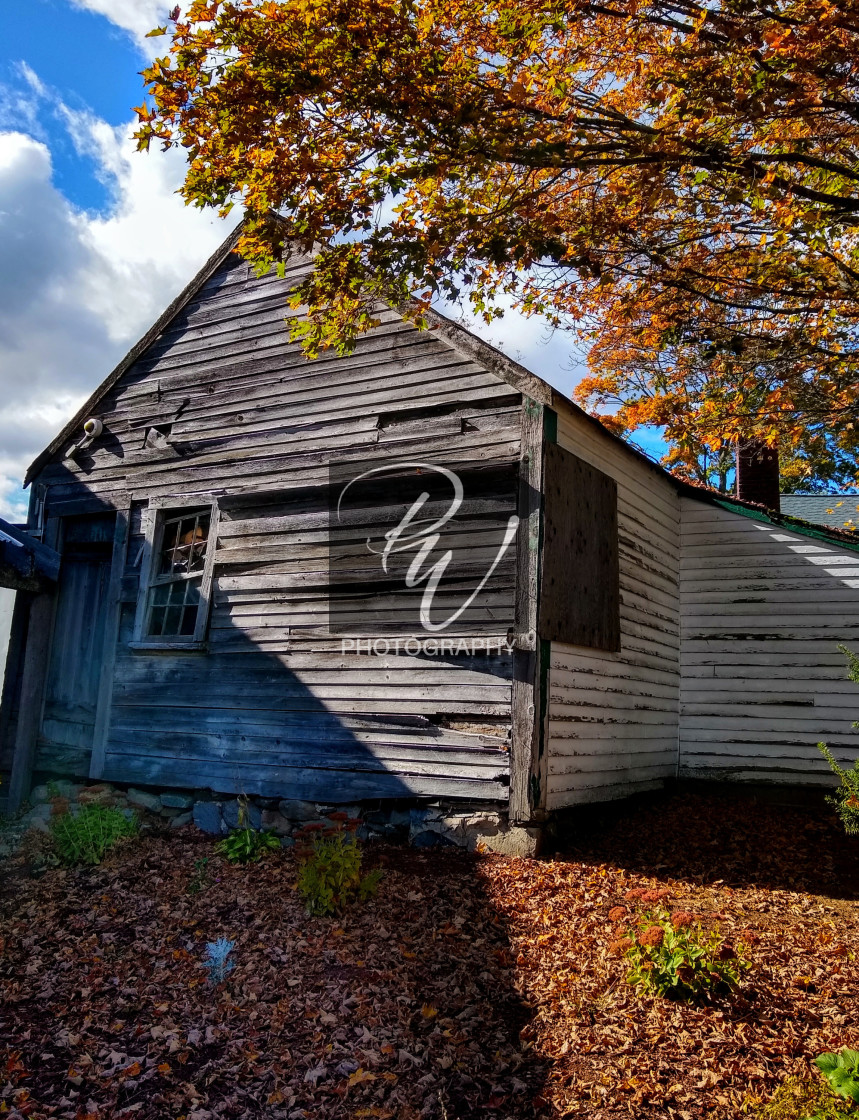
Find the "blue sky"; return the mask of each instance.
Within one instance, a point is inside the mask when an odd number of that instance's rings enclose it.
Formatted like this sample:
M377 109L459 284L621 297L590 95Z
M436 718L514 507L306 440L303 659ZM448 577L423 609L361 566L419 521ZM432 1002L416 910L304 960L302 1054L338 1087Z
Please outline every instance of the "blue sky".
M213 214L187 209L175 192L183 177L182 153L135 153L132 107L143 99L139 72L164 39L146 40L145 32L165 18L169 5L153 0L25 0L5 22L0 44L0 517L22 518L27 498L20 485L25 468L226 236L229 227ZM472 324L487 339L567 393L581 372L581 357L572 356L569 336L550 336L541 323L511 315L490 327ZM642 438L639 442L658 451L658 442Z
M130 35L100 14L73 6L68 0L30 0L17 11L15 20L6 20L0 48L0 83L24 96L29 92L20 68L25 65L70 108L91 113L115 126L130 121L130 107L140 103L142 54ZM102 209L110 203L110 191L90 159L78 153L64 123L53 114L48 103L40 105L37 121L41 136L48 141L53 159L55 184L74 205L89 209ZM6 128L15 122L6 119L3 123Z

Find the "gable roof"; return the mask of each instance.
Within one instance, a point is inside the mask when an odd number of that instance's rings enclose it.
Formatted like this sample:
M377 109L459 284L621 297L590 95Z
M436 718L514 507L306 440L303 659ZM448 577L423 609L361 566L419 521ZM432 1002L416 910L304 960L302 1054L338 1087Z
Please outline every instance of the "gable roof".
M471 359L524 395L558 412L563 413L598 430L600 438L610 441L647 468L668 481L686 496L716 505L741 515L783 526L801 534L829 541L859 552L859 541L848 532L818 525L720 494L705 487L694 485L676 477L634 444L613 433L598 420L533 372L433 308L425 316L431 331L435 332L463 356ZM182 311L235 249L243 227L241 222L225 239L185 288L169 305L153 325L130 350L45 449L36 458L27 470L24 480L24 488L34 479L44 465L72 441L87 419L93 415L104 397Z
M525 395L557 411L566 411L598 429L602 437L613 441L628 453L662 476L672 477L657 463L633 445L612 433L597 420L534 373L436 310L431 310L426 316L430 329L444 339L457 351L482 365L491 373ZM47 462L68 445L87 419L93 416L102 399L180 313L235 249L242 227L241 222L203 266L197 274L118 364L51 442L35 459L26 472L24 486L28 485Z
M66 446L96 409L99 403L134 363L155 341L233 251L241 233L241 223L225 240L178 296L172 301L152 326L128 352L51 442L33 461L26 472L23 485L28 486L45 463Z

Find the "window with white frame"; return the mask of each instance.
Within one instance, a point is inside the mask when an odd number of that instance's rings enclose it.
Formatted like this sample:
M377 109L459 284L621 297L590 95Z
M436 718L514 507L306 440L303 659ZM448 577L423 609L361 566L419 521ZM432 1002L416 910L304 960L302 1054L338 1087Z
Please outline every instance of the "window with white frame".
M141 574L141 591L135 628L135 641L146 645L178 645L202 641L206 628L214 549L213 530L216 523L216 507L210 505L202 507L164 508L148 511L144 568Z

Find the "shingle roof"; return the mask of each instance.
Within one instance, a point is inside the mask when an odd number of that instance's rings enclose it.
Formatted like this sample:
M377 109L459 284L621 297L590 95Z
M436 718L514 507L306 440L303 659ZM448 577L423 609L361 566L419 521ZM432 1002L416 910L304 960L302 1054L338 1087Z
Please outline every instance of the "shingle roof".
M830 526L838 529L854 526L859 530L859 493L846 493L842 494L781 495L781 512L816 524Z

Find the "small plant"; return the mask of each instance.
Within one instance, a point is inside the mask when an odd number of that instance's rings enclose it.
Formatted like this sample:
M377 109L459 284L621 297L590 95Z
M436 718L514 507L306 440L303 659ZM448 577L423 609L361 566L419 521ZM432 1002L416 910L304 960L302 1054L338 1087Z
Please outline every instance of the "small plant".
M837 763L826 743L818 743L818 748L824 756L833 772L839 777L841 784L832 795L827 796L827 801L834 806L837 814L843 825L845 832L849 835L859 835L859 757L855 761L851 770L844 769Z
M628 930L627 935L614 943L615 950L624 953L632 966L626 978L630 984L645 991L676 998L694 998L720 987L736 988L739 982L740 973L749 967L742 955L716 932L706 932L689 912L680 910L670 913L663 906L655 910L645 910L640 914L637 928ZM628 914L625 907L617 907L608 915L614 920L621 920ZM648 896L656 892L644 892L644 901L656 901Z
M817 743L818 748L824 756L834 774L839 778L840 784L833 795L826 798L833 805L848 835L859 835L859 757L855 760L851 769L843 769L835 759L826 743ZM844 645L839 645L838 649L848 659L848 678L855 683L859 683L859 657ZM859 722L854 722L853 727L859 729Z
M280 850L280 842L276 835L269 831L259 832L249 827L234 829L230 834L216 844L215 851L223 856L232 863L245 863L258 861L266 850Z
M135 816L127 817L117 808L94 805L81 806L76 815L66 812L51 819L49 825L51 835L59 860L68 866L82 865L98 865L109 850L122 840L136 834L138 826Z
M215 986L223 982L235 966L235 962L228 959L235 946L235 942L222 937L215 941L206 945L206 953L203 963L208 972L208 980L211 985Z
M746 1104L743 1111L757 1120L841 1120L856 1113L850 1104L833 1096L825 1082L819 1079L806 1075L786 1078L768 1101L764 1102L753 1101Z
M209 861L207 857L195 859L194 864L194 871L189 881L187 889L189 893L194 894L201 892L209 886L211 881L209 876L208 867Z
M838 1096L859 1105L859 1051L843 1048L837 1053L824 1053L815 1059L815 1063L822 1072L832 1091Z
M313 916L330 916L342 913L347 906L356 901L364 901L375 894L382 876L381 870L376 869L363 876L361 872L362 854L353 832L343 830L329 831L329 835L315 836L301 866L296 885L303 898L308 913Z

